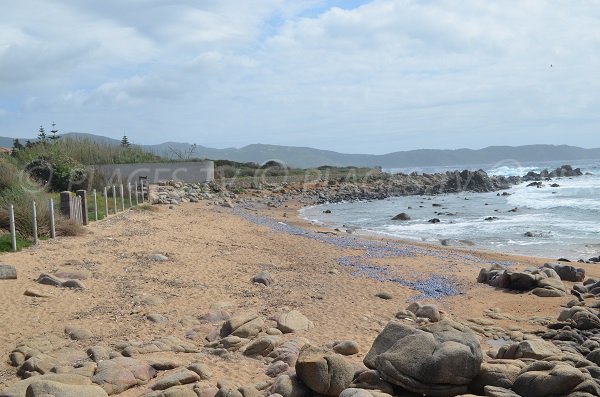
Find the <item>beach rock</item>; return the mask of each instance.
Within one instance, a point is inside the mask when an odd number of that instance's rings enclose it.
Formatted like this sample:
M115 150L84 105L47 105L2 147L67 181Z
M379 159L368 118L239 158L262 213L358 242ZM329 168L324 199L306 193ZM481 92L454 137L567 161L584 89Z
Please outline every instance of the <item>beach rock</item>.
M428 222L433 224L440 223L440 219L438 218L431 218L433 219L429 219Z
M422 305L415 313L416 317L421 318L426 318L430 320L432 322L436 322L441 320L441 315L438 309L435 305Z
M484 390L485 396L492 397L523 397L509 389L495 386L494 386L489 385L484 387Z
M573 266L569 265L565 265L556 263L545 263L544 267L552 269L559 275L561 279L565 281L576 282L582 282L585 278L585 269L581 268L577 268Z
M261 271L253 277L251 281L254 283L257 283L262 284L266 286L270 286L273 282L274 281L271 275L266 271Z
M377 370L367 370L359 370L358 369L359 373L355 375L353 382L350 386L350 388L368 389L370 391L377 390L391 395L395 394L394 391L394 385L391 384L383 380Z
M538 361L525 368L515 381L512 388L516 393L522 396L533 397L558 396L566 396L580 384L586 380L585 375L578 369L566 364L553 362Z
M186 385L182 385L178 386L174 386L170 388L163 391L159 391L152 393L144 394L144 397L198 397L198 395L193 388Z
M132 387L145 384L156 375L156 370L148 364L132 358L124 357L120 357L109 360L98 362L96 374L92 377L92 381L100 386L110 395L120 393Z
M47 380L34 380L28 387L25 394L25 397L47 397L51 396L58 397L107 397L108 395L105 390L98 386L94 385L73 385Z
M355 341L349 340L345 340L347 341L341 341L337 343L334 344L333 349L336 353L343 355L353 355L358 353L360 349L359 350L359 346Z
M292 310L288 312L280 314L277 319L277 328L284 333L290 333L307 330L313 328L314 324L310 320L297 310Z
M478 338L469 328L447 319L438 322L417 327L395 320L390 321L376 339L364 360L366 367L377 369L384 380L414 392L435 396L452 396L467 392L467 386L479 373L482 361L482 355Z
M522 360L490 360L482 364L480 372L469 387L471 391L477 394L484 394L485 392L484 388L488 385L510 389L520 373L527 366Z
M42 298L49 297L51 296L49 295L37 290L38 289L28 288L24 293L25 296L36 297Z
M66 326L64 330L65 334L70 338L74 340L82 340L89 339L93 337L93 333L90 330L83 328L75 326Z
M347 388L340 393L339 397L373 397L369 391L359 388Z
M391 219L394 220L407 221L411 219L411 218L408 214L404 213L400 213L398 214Z
M531 292L534 294L541 297L559 297L567 295L566 288L560 278L548 277L541 279L537 281L537 287Z
M84 284L80 280L72 279L62 279L57 277L53 275L45 274L41 274L35 281L39 283L39 284L48 285L59 287L78 289L85 289Z
M311 397L313 393L298 377L297 375L290 375L285 374L278 376L271 388L270 391L273 394L277 394L283 397Z
M148 260L155 262L166 262L170 260L169 257L163 254L159 253L153 253L148 255Z
M151 387L154 390L165 390L175 386L183 385L193 383L201 380L200 376L197 373L186 368L181 368L171 373L166 375L155 382Z
M240 312L242 313L237 313L224 323L221 329L220 335L223 337L230 335L239 328L243 326L244 324L249 323L259 318L258 314L254 312Z
M110 358L111 351L109 348L102 346L92 346L86 350L86 354L95 362L97 363L104 360L109 360Z
M315 392L328 396L337 396L352 383L354 373L354 369L352 365L345 361L343 357L335 353L317 348L306 344L301 350L295 366L296 372L301 381Z
M11 265L4 264L0 264L0 280L4 280L17 279L17 272L15 266Z
M198 374L201 380L209 380L212 376L212 372L209 367L205 364L201 363L192 363L186 368Z
M194 353L200 352L199 351L198 347L193 343L179 339L178 337L173 335L140 344L131 344L126 346L121 352L124 357L131 357L135 355L162 352Z
M51 373L47 374L32 377L19 381L4 389L0 390L0 397L25 397L28 387L34 382L53 381L61 384L76 385L92 385L90 378L79 375L71 374L60 374Z
M279 343L279 337L275 336L264 336L256 339L246 346L243 354L250 356L255 355L259 355L266 356L270 353L276 348Z
M150 313L145 316L145 319L150 322L155 323L166 323L168 320L168 318L160 314L156 313Z
M549 357L560 356L562 355L562 351L552 343L539 339L528 340L508 345L502 346L499 350L496 358L501 359L529 359L542 360Z
M392 293L391 295L390 293L383 291L376 293L375 296L381 299L388 300L393 299Z

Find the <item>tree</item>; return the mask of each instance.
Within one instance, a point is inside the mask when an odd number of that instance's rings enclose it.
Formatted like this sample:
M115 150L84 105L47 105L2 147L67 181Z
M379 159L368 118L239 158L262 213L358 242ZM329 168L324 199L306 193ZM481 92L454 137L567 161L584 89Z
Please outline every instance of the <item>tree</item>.
M15 155L17 151L24 149L24 145L22 144L21 143L18 138L15 138L13 141L12 153L13 157Z
M47 140L47 135L43 126L41 124L38 133L38 139L41 143L45 143Z
M56 125L54 121L52 124L51 136L50 134L49 138L50 140L55 142L56 141L61 137L58 134L58 130L56 129Z
M122 138L121 142L121 146L126 147L130 147L130 143L127 136L125 134Z

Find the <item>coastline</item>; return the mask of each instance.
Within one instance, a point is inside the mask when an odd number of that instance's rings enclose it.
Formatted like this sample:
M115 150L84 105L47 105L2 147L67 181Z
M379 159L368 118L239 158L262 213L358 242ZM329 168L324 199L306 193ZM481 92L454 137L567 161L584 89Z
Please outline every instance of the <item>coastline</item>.
M481 340L484 350L491 347L487 340L505 335L508 339L511 327L526 333L541 332L571 297L542 298L526 293L512 293L477 283L477 276L481 268L497 262L513 262L512 269L543 265L544 259L492 253L344 234L334 236L296 216L300 201L290 201L278 208L265 205L253 210L244 210L246 201L242 200L231 209L213 202L187 203L172 207L160 206L158 212L129 211L90 226L88 235L41 242L39 246L16 253L2 254L0 261L17 266L18 280L1 280L0 298L4 303L0 309L0 353L4 359L0 365L0 390L17 382L16 369L5 361L16 346L36 337L56 338L68 348L80 352L91 346L100 345L114 348L125 343L133 346L172 336L195 346L192 353L159 352L135 355L136 359L174 361L180 365L201 361L212 368L211 384L226 379L239 385L273 381L265 372L266 362L234 351L220 357L205 338L219 325L200 319L217 306L230 314L250 311L259 314L268 326L281 313L291 309L299 310L314 324L314 328L294 334L286 334L281 338L302 337L317 345L327 345L336 340L351 339L360 346L360 352L347 359L358 365L384 325L417 296L420 302L436 304L447 316L467 320L484 318L498 329ZM37 284L33 281L42 273L62 272L88 272L83 291ZM419 281L436 275L452 282L459 293L434 298L414 289ZM379 268L392 272L383 280L340 262L340 258L366 258L367 269ZM83 340L68 340L63 329L68 325L89 329L94 336ZM275 282L269 287L250 282L252 276L268 270ZM272 228L280 221L307 231L299 235ZM143 395L149 388L140 385L119 395L125 396ZM238 210L252 213L266 222L262 225L239 215ZM382 247L391 255L368 256L372 246ZM600 277L600 269L582 264L590 277ZM24 295L25 290L34 288L49 297L32 297ZM157 252L167 258L164 262L150 259ZM154 322L147 319L153 315L161 316L165 321ZM380 299L376 294L388 293L392 299Z

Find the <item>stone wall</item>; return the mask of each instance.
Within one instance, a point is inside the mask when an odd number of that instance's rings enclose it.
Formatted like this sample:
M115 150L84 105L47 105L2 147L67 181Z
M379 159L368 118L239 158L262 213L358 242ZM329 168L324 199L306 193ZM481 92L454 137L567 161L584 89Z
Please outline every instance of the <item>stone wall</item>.
M104 180L105 184L109 185L117 183L135 183L141 177L147 177L147 182L152 183L157 183L163 181L178 181L192 183L198 183L209 182L214 179L214 161L201 161L198 162L158 163L122 164L100 165L93 166L95 173Z

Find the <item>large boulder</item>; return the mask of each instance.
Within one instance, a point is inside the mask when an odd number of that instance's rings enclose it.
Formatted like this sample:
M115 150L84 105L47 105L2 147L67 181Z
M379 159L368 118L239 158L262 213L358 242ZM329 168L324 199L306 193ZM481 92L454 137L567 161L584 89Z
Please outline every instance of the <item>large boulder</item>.
M377 337L364 360L365 366L378 370L383 380L402 387L413 392L442 397L467 393L467 387L479 373L482 362L482 354L479 342L472 330L447 318L435 323L417 327L394 320L390 321Z
M41 380L39 381L33 381L28 387L25 394L25 397L46 397L50 396L59 397L107 397L108 395L104 389L96 385L74 385L56 382L57 381Z
M314 347L310 345L305 345L301 350L295 366L296 372L301 381L312 390L323 395L336 397L351 384L354 376L354 367L349 363L339 354Z
M556 357L562 355L562 351L556 346L553 343L545 341L541 339L536 339L532 340L528 340L508 345L502 346L497 353L497 359L508 359L512 360L517 359L529 359L542 360L549 357Z
M516 393L522 396L533 397L560 396L564 396L569 395L571 391L586 380L585 375L578 369L566 364L558 362L552 362L538 361L525 368L515 381L512 388Z
M110 395L120 393L132 387L145 384L156 375L155 369L148 364L132 358L124 357L119 357L109 360L103 361L99 363L95 374L92 378L92 381L100 386Z
M553 269L559 276L563 281L579 282L583 281L585 277L585 269L581 268L577 268L573 266L569 265L565 265L557 263L545 263L543 267Z
M482 364L480 373L473 381L470 386L471 391L477 394L483 395L485 393L484 386L495 386L510 389L520 373L526 365L522 360L505 360L497 359L485 362Z

